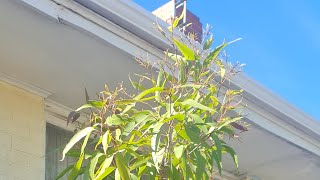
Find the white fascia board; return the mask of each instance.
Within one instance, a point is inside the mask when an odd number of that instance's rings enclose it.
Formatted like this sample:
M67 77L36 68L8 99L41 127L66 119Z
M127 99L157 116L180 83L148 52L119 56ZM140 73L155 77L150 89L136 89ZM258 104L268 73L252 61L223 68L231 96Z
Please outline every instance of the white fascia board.
M87 32L101 39L109 44L114 46L134 57L138 54L147 54L151 61L155 62L159 57L163 57L162 51L156 47L155 47L128 31L120 27L114 23L102 17L91 11L79 4L73 1L65 0L41 0L41 3L35 0L19 0L25 3L36 9L40 12L53 18L62 23L69 25Z
M277 114L276 110L280 111L280 113L287 117L282 120L285 121L289 124L293 125L297 124L300 126L301 130L307 129L315 134L320 135L320 123L306 114L300 110L296 108L284 100L268 90L244 74L241 74L233 78L232 82L247 93L254 97L254 99L246 99L254 103L254 102L258 100L268 105L269 107L274 109L274 112L269 112L273 114ZM293 120L295 122L289 122ZM299 130L299 127L295 127L298 128Z
M40 88L32 85L23 81L17 79L6 74L2 73L0 73L0 81L2 81L10 84L25 90L30 92L41 97L45 99L46 98L51 95L51 93Z
M62 0L42 0L41 2L33 0L20 0L26 3L61 22L68 24L88 32L121 49L134 57L139 53L147 53L151 61L156 62L157 59L163 56L162 52L158 47L150 45L149 41L136 36L130 32L118 26L114 23L100 16L78 4L72 1ZM320 151L319 147L314 145L319 141L311 144L308 137L299 131L299 130L305 129L313 131L315 134L320 135L320 125L312 119L290 105L276 97L264 88L248 78L248 77L240 75L233 80L235 85L243 89L248 93L257 98L253 99L246 99L250 102L262 102L268 105L270 108L266 109L268 112L265 116L269 117L257 121L253 115L249 116L255 123L273 133L288 141L298 145L305 149L314 153L320 156ZM99 3L105 8L121 17L127 22L131 22L137 27L144 28L143 31L153 35L154 39L159 39L159 35L152 31L152 27L146 27L145 22L149 22L153 20L146 16L144 10L142 14L139 9L132 2L123 0L113 1L115 0L107 0L106 2L114 3L111 6L101 0L89 0L87 1ZM292 123L285 119L279 119L271 120L270 115L275 114L277 110L287 117L294 120L300 126L295 126L297 129L293 129L289 130L286 125ZM274 121L283 121L279 124ZM254 114L261 114L261 111ZM136 21L138 17L140 21Z

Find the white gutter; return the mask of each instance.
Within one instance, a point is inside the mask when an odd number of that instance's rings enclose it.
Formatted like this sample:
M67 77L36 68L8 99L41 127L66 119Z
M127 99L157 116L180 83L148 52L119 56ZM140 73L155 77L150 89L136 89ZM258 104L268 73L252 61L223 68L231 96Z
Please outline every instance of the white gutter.
M163 56L161 49L168 43L162 39L160 34L155 31L152 25L156 18L150 13L130 1L122 0L86 0L87 6L93 3L101 8L91 10L87 9L80 5L72 1L64 0L20 0L26 3L51 17L59 21L73 26L86 31L117 47L132 56L136 56L138 52L144 53L148 53L150 60L155 61ZM246 93L245 100L252 110L248 118L254 123L291 143L295 144L308 151L320 156L320 142L318 137L320 137L320 124L291 105L277 97L261 86L244 75L234 78L235 85L245 90ZM93 10L105 11L108 13L96 12ZM159 24L165 26L163 22L159 21ZM119 22L114 23L115 20Z

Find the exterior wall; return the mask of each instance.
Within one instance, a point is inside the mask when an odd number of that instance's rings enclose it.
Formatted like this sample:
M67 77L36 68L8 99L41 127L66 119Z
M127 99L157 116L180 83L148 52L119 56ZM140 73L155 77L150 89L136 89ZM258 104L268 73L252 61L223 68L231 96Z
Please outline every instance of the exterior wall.
M170 24L171 24L171 19L173 18L174 14L174 1L169 1L169 2L158 8L152 12L155 15L162 20Z
M45 179L45 129L46 125L44 117L44 99L29 92L16 87L1 81L0 82L0 161L0 180L30 180Z

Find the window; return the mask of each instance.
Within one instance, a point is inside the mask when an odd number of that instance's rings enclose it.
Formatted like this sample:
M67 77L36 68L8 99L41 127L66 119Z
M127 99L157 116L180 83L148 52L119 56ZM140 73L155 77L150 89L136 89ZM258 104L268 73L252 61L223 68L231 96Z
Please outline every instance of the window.
M69 157L67 157L64 161L60 161L62 157L62 150L73 135L73 132L68 131L61 128L48 123L47 122L46 131L46 180L54 180L56 176L71 164L71 163L75 161L76 160ZM60 179L64 179L63 180L67 179L67 175L64 177ZM83 178L79 178L77 179L81 179Z

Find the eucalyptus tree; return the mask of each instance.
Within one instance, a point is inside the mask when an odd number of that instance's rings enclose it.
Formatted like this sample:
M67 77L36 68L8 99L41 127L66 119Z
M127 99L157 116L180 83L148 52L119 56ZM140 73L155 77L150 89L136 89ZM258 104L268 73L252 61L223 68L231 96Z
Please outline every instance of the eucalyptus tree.
M157 26L162 35L172 43L172 48L164 53L164 58L155 65L144 59L136 59L147 70L147 74L137 74L137 81L130 80L136 94L128 93L122 84L112 90L106 85L104 90L99 93L96 99L90 99L86 91L86 99L87 103L69 114L68 121L76 121L83 109L88 118L78 130L65 147L62 154L62 160L67 156L75 157L77 161L56 177L58 179L68 174L68 179L75 179L80 175L88 179L98 180L107 178L114 179L140 179L144 177L151 179L211 179L217 174L222 172L222 158L225 153L231 155L236 167L238 167L238 158L233 148L229 146L225 139L230 138L238 138L239 131L247 131L246 125L240 122L243 117L240 104L242 91L238 89L231 89L229 85L230 78L240 72L240 64L231 65L223 60L219 54L230 43L226 42L212 49L213 37L207 34L201 44L195 42L192 35L185 36L177 35L174 30L182 16L173 21L172 25L168 29L170 33L165 33L161 27Z

